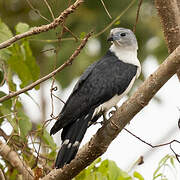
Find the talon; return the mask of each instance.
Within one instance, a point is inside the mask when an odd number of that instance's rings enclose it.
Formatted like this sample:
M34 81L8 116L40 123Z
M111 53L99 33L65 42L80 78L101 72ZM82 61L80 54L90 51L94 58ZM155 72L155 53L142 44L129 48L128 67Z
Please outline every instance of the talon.
M115 115L113 114L117 111L115 110L113 110L109 112L108 115L109 116Z

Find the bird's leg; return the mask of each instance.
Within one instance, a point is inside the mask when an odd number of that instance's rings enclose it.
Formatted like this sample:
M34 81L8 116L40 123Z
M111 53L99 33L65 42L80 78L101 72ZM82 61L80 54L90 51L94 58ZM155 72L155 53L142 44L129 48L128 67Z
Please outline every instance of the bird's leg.
M107 115L107 111L109 111L105 109L103 110L102 111L103 120L100 122L102 126L103 125L106 124L108 120Z

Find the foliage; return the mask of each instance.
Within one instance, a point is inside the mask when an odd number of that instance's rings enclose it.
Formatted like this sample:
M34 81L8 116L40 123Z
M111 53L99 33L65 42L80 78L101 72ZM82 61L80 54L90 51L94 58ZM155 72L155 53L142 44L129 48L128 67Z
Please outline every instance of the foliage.
M84 180L82 179L91 180L136 180L144 180L144 179L138 172L134 172L132 177L126 172L122 170L118 167L114 161L108 160L101 161L101 160L102 159L98 158L87 168L81 172L78 176L77 176L72 180Z
M175 170L176 172L175 163L174 161L177 161L176 157L171 155L166 155L166 156L162 158L158 164L158 166L154 173L153 174L153 180L160 180L158 179L164 180L168 180L168 176L167 178L166 174L168 171L169 169L170 171L174 176L173 172L174 174L173 170Z

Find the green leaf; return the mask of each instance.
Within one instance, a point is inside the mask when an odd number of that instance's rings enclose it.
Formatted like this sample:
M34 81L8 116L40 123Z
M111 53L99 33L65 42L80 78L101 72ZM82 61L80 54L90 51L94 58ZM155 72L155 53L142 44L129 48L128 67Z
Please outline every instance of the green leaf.
M0 20L0 42L1 42L5 41L13 36L12 32L11 31L8 26L4 23L3 23L1 19Z
M114 25L120 25L120 20L119 20L115 22Z
M49 154L48 152L48 157L51 159L55 159L56 155L57 155L56 150L52 150Z
M174 156L171 156L170 158L170 162L173 167L175 168L174 160Z
M153 180L154 180L161 176L162 178L163 174L161 173L160 173L154 177L153 176Z
M119 169L114 161L110 161L109 159L109 165L108 163L109 169L109 179L115 180L118 179L119 176L123 174L122 173L120 169Z
M0 57L1 59L6 61L11 55L11 53L6 47L5 49L1 49L0 52Z
M10 123L13 128L14 131L17 132L18 132L18 128L15 118L12 117L12 115L9 115L12 113L10 109L9 109L5 106L0 106L0 111L2 114L3 115L6 117L3 119L7 119L9 123Z
M14 46L10 48L12 55L8 60L7 62L9 66L18 76L21 81L21 83L20 87L22 88L33 82L39 78L40 71L35 59L30 48L29 43L27 40L24 40L21 46L17 45L19 44L14 44ZM38 89L38 87L35 88Z
M18 23L15 27L16 33L19 34L26 32L30 29L29 25L25 23L19 22L21 23Z
M12 171L11 173L10 171L10 175L9 180L16 180L18 175L18 173L17 169L13 168Z
M0 20L0 43L5 41L13 36L12 32L11 31L8 26L4 23L3 23L1 19ZM4 60L7 60L11 54L11 52L6 48L1 50L0 51L0 58Z
M24 113L23 111L19 110L18 111L17 115L19 120L18 123L19 121L20 135L23 139L24 138L28 135L29 132L32 128L32 124L29 119Z
M6 107L6 108L10 110L12 105L12 100L10 99L8 100L3 101L5 102L0 103L1 104ZM2 91L0 91L0 98L7 95L7 94Z
M24 60L25 58L25 62L27 66L28 67L31 74L31 77L32 81L36 81L39 77L40 73L40 69L37 63L36 64L36 60L32 53L30 46L28 41L27 40L23 42L24 54L25 56ZM39 86L36 86L35 89L39 89Z
M141 174L136 171L133 173L133 175L134 177L139 179L140 180L144 180L144 179Z
M10 67L8 67L8 68L7 72L8 70L7 76L8 82L7 80L8 86L10 91L16 91L16 86L17 86L13 81L13 73Z
M104 176L108 177L109 180L132 180L132 179L126 172L121 170L116 164L114 161L108 160L104 160L101 164L98 169L98 172L101 172L103 175Z
M17 74L20 79L22 83L21 82L21 87L23 87L27 85L31 82L31 73L24 60L23 54L21 52L20 48L18 44L15 44L12 49L11 47L12 55L8 60L8 64L13 71Z
M0 67L0 86L1 86L5 83L4 78L4 72Z
M86 32L81 32L80 37L79 35L80 39L84 39L86 35Z
M41 137L45 144L49 145L52 150L55 150L56 149L56 145L53 140L53 139L50 135L45 128L44 126L43 130L43 134L41 130L39 133L40 138ZM42 125L38 125L37 127L38 129L42 129Z

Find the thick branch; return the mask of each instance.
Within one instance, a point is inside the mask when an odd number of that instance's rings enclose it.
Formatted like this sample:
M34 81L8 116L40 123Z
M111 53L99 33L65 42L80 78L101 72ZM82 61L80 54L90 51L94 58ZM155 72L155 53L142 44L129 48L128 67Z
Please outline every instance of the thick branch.
M48 175L43 178L43 180L48 180L52 179L54 180L59 179L64 180L68 180L74 177L82 170L90 164L97 158L103 154L107 149L110 144L116 137L120 132L130 121L140 110L144 108L161 87L175 74L177 69L180 68L180 45L172 54L169 55L169 56L159 67L138 89L127 101L123 103L123 104L115 113L110 119L110 121L101 128L98 131L93 137L79 152L75 159L68 165L67 165L62 169L55 169L48 174Z
M69 14L74 12L77 8L83 1L84 0L76 0L76 2L72 5L70 6L60 14L60 16L55 19L54 20L54 21L49 24L40 26L41 27L37 27L33 28L33 29L21 34L19 34L0 44L0 49L1 49L5 48L9 46L15 42L23 38L37 34L48 31L55 28L64 21L64 20Z
M0 141L0 155L6 160L15 168L22 174L24 179L32 180L34 179L33 175L34 177L33 173L29 167L21 160L16 152L12 150L9 146L5 144Z
M180 5L180 1L178 0L155 0L155 5L157 9L161 22L163 29L164 34L166 42L168 47L169 53L173 52L180 43ZM180 81L180 69L178 69L177 74Z
M12 92L9 94L0 98L0 103L11 98L23 93L33 88L39 84L47 80L48 79L49 79L65 68L66 66L71 65L73 60L74 60L76 56L78 56L80 52L83 48L87 42L92 33L93 32L89 33L88 33L85 38L84 38L79 46L74 52L68 60L58 68L54 70L54 71L38 80L31 84L18 91L14 92Z

